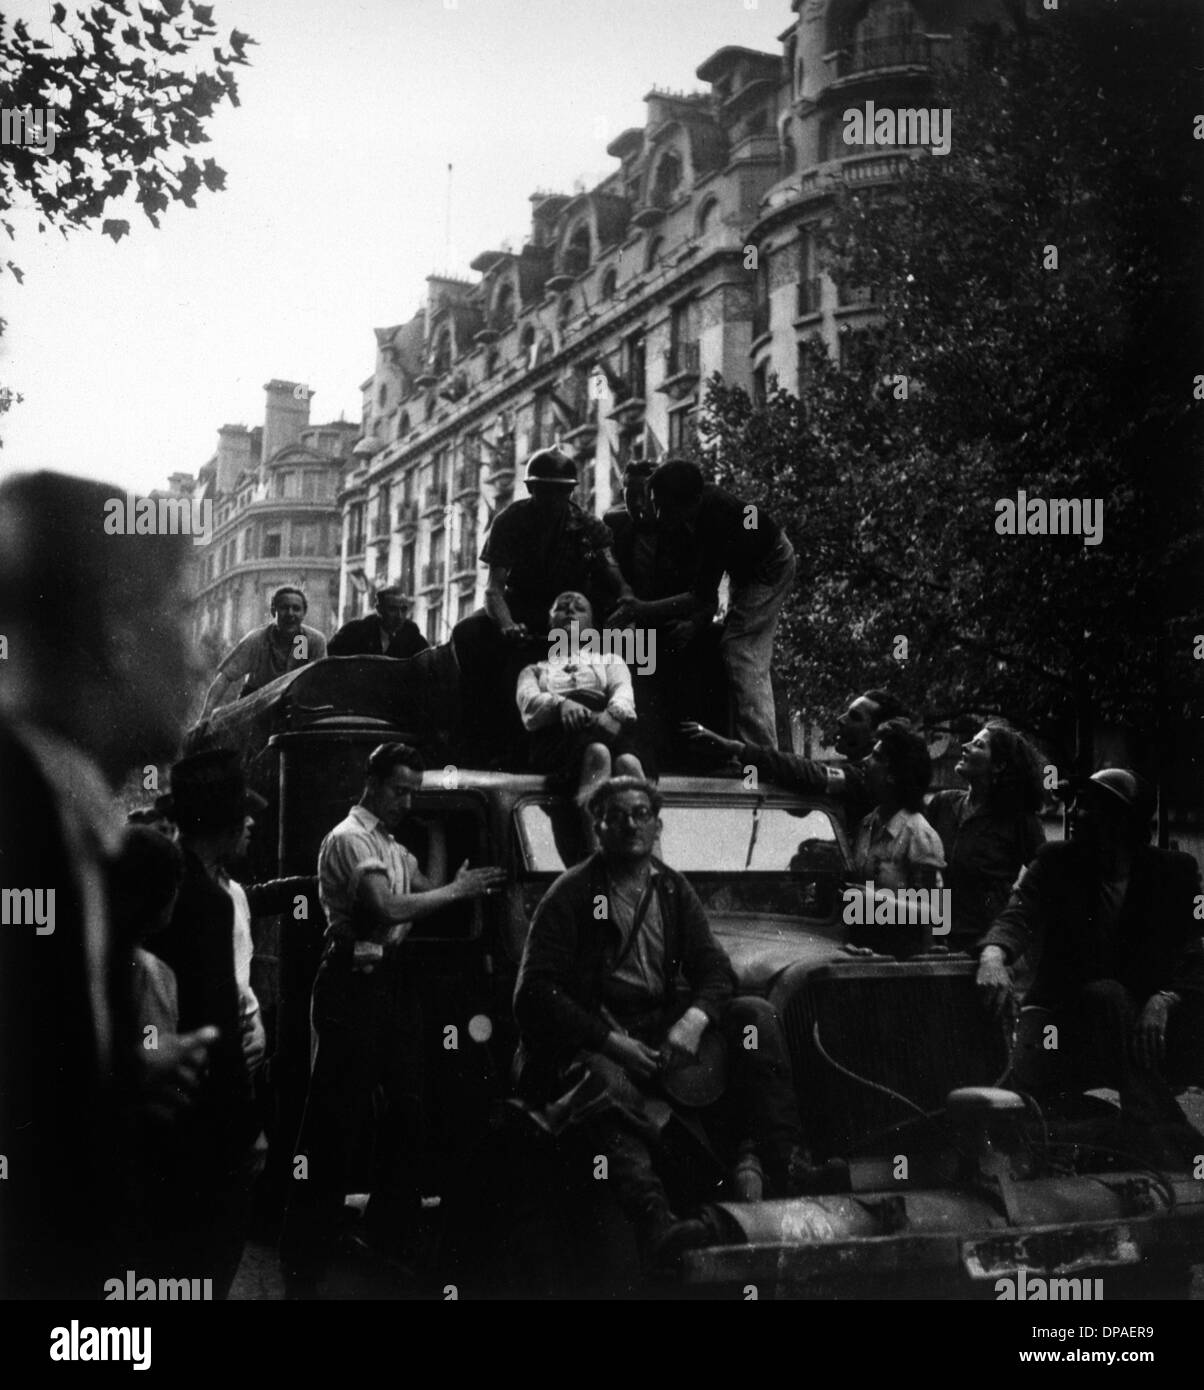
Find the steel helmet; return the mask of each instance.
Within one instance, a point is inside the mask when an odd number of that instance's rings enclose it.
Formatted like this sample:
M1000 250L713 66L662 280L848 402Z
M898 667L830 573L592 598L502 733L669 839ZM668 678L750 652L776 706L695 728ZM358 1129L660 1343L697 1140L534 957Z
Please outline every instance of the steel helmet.
M533 483L550 484L565 487L570 489L575 487L578 481L576 465L570 458L559 450L554 448L547 448L538 451L529 457L526 465L525 482L529 486Z

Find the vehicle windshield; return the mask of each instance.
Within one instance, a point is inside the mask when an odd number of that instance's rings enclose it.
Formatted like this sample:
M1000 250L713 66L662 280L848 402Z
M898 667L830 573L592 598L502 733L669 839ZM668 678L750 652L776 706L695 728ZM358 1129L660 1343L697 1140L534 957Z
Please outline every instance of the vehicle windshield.
M718 912L766 912L813 917L828 917L846 866L831 815L823 809L766 805L751 797L742 803L665 805L661 813L663 828L658 854L670 866L687 875L706 907ZM540 800L522 803L514 812L522 856L528 875L556 875L578 857L574 808L564 803Z

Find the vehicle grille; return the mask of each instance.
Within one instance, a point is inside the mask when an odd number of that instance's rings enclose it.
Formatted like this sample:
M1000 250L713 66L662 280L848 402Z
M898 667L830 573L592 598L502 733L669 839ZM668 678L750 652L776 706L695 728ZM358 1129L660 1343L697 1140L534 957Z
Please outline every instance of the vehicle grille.
M990 1085L1000 1078L1007 1064L1003 1030L986 1020L973 988L973 967L969 962L851 963L849 967L836 966L810 973L786 1003L782 1015L794 1067L801 1114L816 1157L847 1156L851 1147L915 1114L909 1107L840 1073L819 1054L812 1039L817 1021L822 1045L835 1062L864 1078L892 1088L928 1112L942 1107L949 1092L959 1086ZM898 1133L859 1147L860 1153L898 1153Z

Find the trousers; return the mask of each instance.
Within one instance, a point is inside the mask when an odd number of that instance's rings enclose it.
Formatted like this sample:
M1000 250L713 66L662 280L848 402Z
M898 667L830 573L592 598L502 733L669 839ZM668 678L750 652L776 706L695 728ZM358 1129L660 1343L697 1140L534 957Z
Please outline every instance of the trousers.
M376 1109L377 1119L372 1155L371 1198L366 1216L370 1227L384 1234L394 1232L418 1216L421 1194L419 1160L423 1148L422 1073L422 1016L415 979L388 957L371 973L353 971L347 959L325 959L319 968L313 993L312 1020L317 1040L307 1100L299 1132L280 1251L286 1269L317 1278L332 1249L345 1197L355 1176L356 1161Z
M1081 1090L1107 1086L1118 1090L1123 1114L1135 1124L1179 1123L1183 1117L1175 1098L1175 1088L1204 1080L1204 1009L1190 995L1172 1009L1168 1020L1165 1062L1152 1070L1138 1062L1131 1042L1143 1004L1120 980L1102 979L1083 984L1074 996L1056 1010L1032 1008L1023 1011L1018 1056L1024 1059L1014 1075L1023 1089L1047 1090L1053 1085Z
M771 681L772 654L781 607L794 580L796 565L795 552L784 533L751 580L731 586L729 607L722 629L721 652L735 706L734 733L741 741L763 747L777 748L774 696Z
M787 1046L776 1013L764 999L742 996L732 1000L720 1025L728 1042L729 1076L726 1095L703 1115L708 1130L729 1136L728 1148L750 1141L771 1175L782 1175L793 1150L802 1144L802 1131L797 1109ZM671 1204L657 1164L657 1130L646 1108L651 1092L608 1056L586 1051L577 1058L604 1084L612 1107L588 1123L600 1151L607 1155L610 1181L621 1208L640 1233L647 1233L670 1218Z

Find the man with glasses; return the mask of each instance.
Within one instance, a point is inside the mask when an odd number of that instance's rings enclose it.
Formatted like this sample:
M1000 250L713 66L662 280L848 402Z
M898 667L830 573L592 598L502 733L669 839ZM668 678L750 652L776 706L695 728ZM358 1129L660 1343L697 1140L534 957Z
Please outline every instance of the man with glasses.
M632 1222L646 1266L670 1267L685 1250L711 1242L718 1233L711 1217L683 1220L673 1211L656 1163L655 1134L647 1104L668 1069L697 1055L707 1028L719 1027L727 1037L730 1080L724 1109L741 1146L754 1153L777 1196L791 1192L791 1171L802 1163L801 1137L787 1053L775 1012L764 999L734 998L735 981L729 958L713 937L700 901L684 877L653 856L661 829L659 792L642 778L617 777L603 784L590 801L601 850L559 877L536 908L517 981L514 1009L522 1036L519 1054L520 1090L540 1104L562 1094L583 1069L592 1074L609 1103L590 1121L620 1204Z

